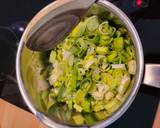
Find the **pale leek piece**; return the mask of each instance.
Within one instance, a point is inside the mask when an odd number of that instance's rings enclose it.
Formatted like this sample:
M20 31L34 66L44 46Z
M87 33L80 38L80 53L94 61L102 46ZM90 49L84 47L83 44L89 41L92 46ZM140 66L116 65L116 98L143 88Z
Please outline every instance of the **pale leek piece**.
M87 19L87 28L89 31L93 31L97 29L99 25L98 17L97 16L93 16Z

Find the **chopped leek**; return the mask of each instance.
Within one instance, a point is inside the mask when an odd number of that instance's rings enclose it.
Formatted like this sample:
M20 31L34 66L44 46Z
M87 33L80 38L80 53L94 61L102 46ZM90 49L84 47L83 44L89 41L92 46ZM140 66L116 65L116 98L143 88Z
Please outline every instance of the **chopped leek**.
M53 50L50 54L49 62L51 63L55 63L54 62L56 59L56 52L54 51Z
M134 60L132 60L128 62L129 72L130 74L135 75L136 73L136 61Z
M72 117L75 123L79 125L82 124L84 124L85 119L84 118L81 114L76 114L78 115L75 115Z
M101 111L94 113L94 114L97 120L102 120L106 119L109 115L106 111Z
M100 23L99 29L100 33L104 35L109 35L111 32L111 27L109 25L108 21L103 22L101 25Z
M113 13L108 12L102 8L95 6L90 9L94 12L89 13L82 20L74 29L67 38L50 51L46 52L47 58L47 63L45 62L43 72L41 73L42 77L47 80L50 85L47 88L41 89L39 97L40 104L46 113L47 112L64 121L68 121L74 124L79 125L90 124L92 125L98 121L104 120L108 118L113 113L124 103L130 93L131 89L132 89L136 73L136 57L134 45L129 34L127 29L121 24L120 20L115 17Z
M96 53L102 55L103 55L107 54L109 50L108 51L108 47L97 47L96 49Z
M130 83L130 77L126 75L127 76L124 76L118 89L118 91L120 94L124 94L128 87Z
M97 16L93 16L87 19L87 28L89 31L93 31L97 29L99 25L98 17Z
M114 60L117 56L117 52L116 51L112 51L108 56L108 61L110 62L114 61Z
M81 112L83 109L80 105L74 104L74 106L73 106L76 110L77 112Z
M79 37L83 36L84 31L85 33L85 28L86 28L84 23L82 22L80 22L78 26L77 24L77 27L72 31L71 35L74 37Z
M110 100L114 97L114 93L110 91L106 93L105 96L105 100L109 101Z
M124 42L122 37L117 37L119 38L115 38L114 41L114 46L117 51L122 50L124 47Z

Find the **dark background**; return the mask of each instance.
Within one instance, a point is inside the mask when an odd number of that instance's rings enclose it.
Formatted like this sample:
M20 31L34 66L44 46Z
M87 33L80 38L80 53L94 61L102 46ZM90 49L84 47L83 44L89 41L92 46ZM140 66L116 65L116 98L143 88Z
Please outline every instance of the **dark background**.
M1 15L0 25L10 25L15 22L22 21L30 21L33 16L41 9L46 5L54 0L0 0L0 17Z
M118 4L133 21L137 29L141 39L144 50L145 62L154 63L152 62L160 63L160 5L160 0L151 0L147 3L147 7L139 8L134 6L134 0L117 0ZM140 90L135 100L131 106L125 114L117 121L112 125L108 128L151 128L154 120L154 118L158 103L160 94L160 90L143 85L142 84ZM2 42L7 42L8 44L12 42L13 44L17 42L17 40L12 38L10 34L6 32L7 34L4 34L5 32L1 31L1 27L0 29L0 43L0 73L9 74L13 72L12 77L14 80L10 82L3 81L0 77L0 97L14 104L27 110L27 108L23 102L19 93L18 88L14 81L15 81L14 65L15 61L16 48L11 48L11 45L2 44ZM0 27L4 26L10 26L18 22L29 22L34 15L41 9L53 0L0 0Z

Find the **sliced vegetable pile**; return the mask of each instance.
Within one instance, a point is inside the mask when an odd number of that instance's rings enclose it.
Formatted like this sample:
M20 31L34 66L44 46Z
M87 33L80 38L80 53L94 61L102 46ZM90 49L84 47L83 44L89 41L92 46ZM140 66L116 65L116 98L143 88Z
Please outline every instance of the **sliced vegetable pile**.
M106 17L103 13L99 15L90 15L84 18L68 37L60 44L50 52L49 59L49 66L45 69L48 71L48 75L46 77L49 82L50 86L47 90L41 91L40 95L44 104L44 107L47 112L54 115L59 118L63 120L72 122L76 124L93 124L97 121L103 120L105 119L118 109L123 102L127 97L127 93L129 90L132 81L136 73L135 49L128 32L125 27L121 25L117 25L110 19L108 15Z

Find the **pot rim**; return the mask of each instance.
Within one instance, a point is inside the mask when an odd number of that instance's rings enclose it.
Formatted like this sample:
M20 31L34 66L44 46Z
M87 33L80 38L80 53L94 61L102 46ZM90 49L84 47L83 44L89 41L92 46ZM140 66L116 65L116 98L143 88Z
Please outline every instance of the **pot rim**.
M136 50L137 68L137 73L135 83L134 83L132 91L131 91L129 96L123 104L121 108L120 108L111 116L105 120L94 125L89 127L97 128L98 127L104 127L108 126L114 122L122 116L128 109L135 98L140 87L143 75L144 65L144 60L143 51L140 39L138 34L134 26L127 16L117 7L113 4L108 1L104 0L100 0L96 3L101 6L102 6L122 20L124 24L130 33L130 35L132 39ZM73 127L75 126L69 126L62 124L60 124L52 120L47 117L42 113L37 110L36 109L32 103L28 95L26 89L25 91L25 86L23 81L21 69L21 55L24 45L25 45L24 40L25 37L27 33L27 31L25 31L20 41L17 54L16 61L16 72L18 84L21 94L24 100L32 113L37 116L40 120L42 122L48 126L58 128L56 127L62 128L60 127L66 128ZM48 7L48 8L54 5L54 1L53 3L49 4L45 9ZM80 127L84 127L82 126L77 126ZM83 126L86 127L88 126Z

